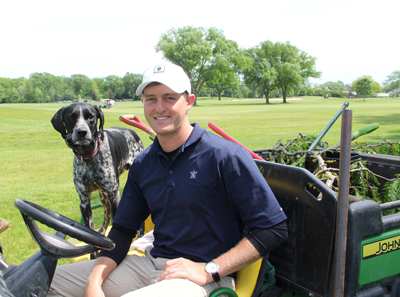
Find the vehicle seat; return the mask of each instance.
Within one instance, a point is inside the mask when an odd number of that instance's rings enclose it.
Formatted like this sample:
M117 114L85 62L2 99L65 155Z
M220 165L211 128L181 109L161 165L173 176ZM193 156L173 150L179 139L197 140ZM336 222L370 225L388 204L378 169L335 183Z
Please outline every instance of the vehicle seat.
M272 265L268 262L268 254L265 257L243 268L236 273L236 280L235 278L236 287L235 291L228 288L220 288L213 291L208 297L216 297L224 294L228 295L232 297L255 297L259 296L262 291L267 287L275 283L274 273L274 269ZM268 278L265 277L268 272ZM272 277L273 281L270 281Z

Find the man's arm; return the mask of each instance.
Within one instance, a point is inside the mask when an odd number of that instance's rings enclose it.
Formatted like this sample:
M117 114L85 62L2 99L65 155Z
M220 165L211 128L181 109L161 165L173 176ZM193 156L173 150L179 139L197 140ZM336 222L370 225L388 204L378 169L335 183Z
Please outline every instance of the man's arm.
M136 232L132 230L124 228L116 224L114 224L108 236L109 238L113 240L116 246L113 251L101 251L99 257L96 261L91 273L87 281L86 288L86 293L85 297L98 296L104 296L101 286L105 280L109 275L122 261L125 257L129 250L132 239Z
M221 277L229 275L247 266L256 261L269 252L278 246L287 239L287 230L285 222L282 222L268 229L257 229L255 234L244 238L233 248L224 254L213 260L219 264L219 272ZM213 278L209 274L205 272L205 265L196 263L186 259L181 258L172 260L166 262L164 271L157 281L170 278L186 278L202 286L213 281Z
M243 238L237 245L226 253L215 259L214 261L218 263L221 277L226 276L235 272L261 258L261 256L254 246L250 242L247 238ZM202 286L213 281L212 276L205 272L205 264L201 264L182 258L178 258L166 262L164 271L157 281L161 281L165 279L180 278L185 278Z
M117 267L117 263L113 260L109 258L105 257L101 257L96 260L95 265L87 281L85 297L98 297L105 296L101 288L101 286L105 280L113 270Z

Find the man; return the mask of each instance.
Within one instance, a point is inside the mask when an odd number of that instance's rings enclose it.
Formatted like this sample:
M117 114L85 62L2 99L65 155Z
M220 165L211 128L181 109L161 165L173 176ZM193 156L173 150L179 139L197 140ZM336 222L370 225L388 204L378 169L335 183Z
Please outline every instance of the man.
M58 267L50 294L65 296L104 296L163 296L206 296L218 287L229 287L234 289L234 273L265 255L287 238L286 217L247 150L204 130L197 124L189 124L188 113L195 101L195 97L191 92L190 80L181 67L172 63L149 68L144 74L142 83L137 90L137 94L142 96L145 117L150 126L158 134L153 144L136 157L129 172L127 183L109 236L116 244L116 248L110 252L103 251L94 264L90 261ZM153 248L146 250L146 257L140 257L132 255L126 256L132 239L149 214L155 224Z

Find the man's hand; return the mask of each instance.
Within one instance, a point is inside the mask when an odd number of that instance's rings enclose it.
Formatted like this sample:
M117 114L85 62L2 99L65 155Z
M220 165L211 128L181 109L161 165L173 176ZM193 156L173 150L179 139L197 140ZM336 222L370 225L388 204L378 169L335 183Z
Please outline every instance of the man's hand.
M205 264L199 264L189 260L182 258L178 258L176 259L170 260L165 263L164 270L163 272L157 280L157 281L161 281L165 279L183 278L191 281L198 284L198 285L202 286L213 281L212 277L205 271Z

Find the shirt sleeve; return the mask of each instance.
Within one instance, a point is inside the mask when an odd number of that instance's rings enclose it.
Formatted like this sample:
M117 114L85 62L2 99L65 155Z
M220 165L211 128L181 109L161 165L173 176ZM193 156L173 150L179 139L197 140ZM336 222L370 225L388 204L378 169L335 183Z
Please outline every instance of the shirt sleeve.
M132 230L139 230L141 225L145 219L149 216L150 212L145 199L144 200L143 194L139 185L140 182L138 181L140 177L138 175L139 169L137 169L135 159L129 171L127 180L120 203L119 204L116 215L113 221L113 224L116 224L121 227Z
M99 255L99 257L107 257L115 261L119 265L125 257L129 251L132 240L136 236L136 232L130 229L125 228L114 223L110 232L108 236L115 244L115 248L113 250L109 251L102 250Z
M288 232L286 223L285 221L266 229L253 229L246 237L250 241L260 254L262 257L277 247L286 240L288 236Z
M274 194L249 153L244 148L239 147L236 151L229 159L225 161L223 178L230 203L235 214L250 231L257 228L265 229L278 224L287 219Z

